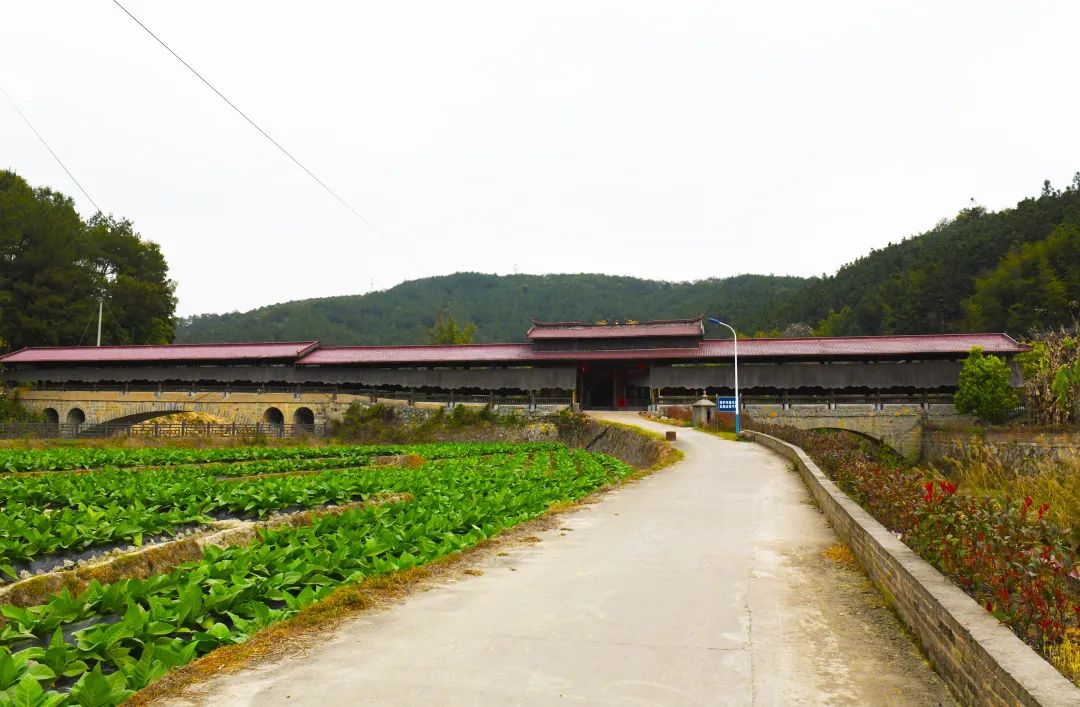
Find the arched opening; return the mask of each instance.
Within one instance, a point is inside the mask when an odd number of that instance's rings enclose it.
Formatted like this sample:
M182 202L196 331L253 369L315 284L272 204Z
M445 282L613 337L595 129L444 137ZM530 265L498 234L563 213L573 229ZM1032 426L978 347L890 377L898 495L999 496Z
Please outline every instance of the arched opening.
M284 416L281 410L275 407L270 407L263 413L262 420L265 423L276 426L284 426Z
M85 413L81 408L75 407L70 410L67 414L66 419L67 424L72 425L81 425L85 423L86 419Z
M54 408L48 407L43 410L44 422L51 424L59 424L60 419L58 411Z
M304 407L299 407L293 414L292 422L295 427L305 431L309 431L314 427L315 421L315 417L314 413L310 408Z

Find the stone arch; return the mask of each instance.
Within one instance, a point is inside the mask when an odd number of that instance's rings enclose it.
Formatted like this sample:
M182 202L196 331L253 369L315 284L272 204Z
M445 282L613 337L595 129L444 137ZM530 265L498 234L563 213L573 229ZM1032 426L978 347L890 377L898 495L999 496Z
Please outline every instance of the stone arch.
M60 420L59 412L54 407L46 407L42 412L45 422L51 424L59 424Z
M278 407L269 407L264 412L262 416L262 422L271 425L280 427L284 425L285 421L284 415Z
M73 407L68 412L66 416L66 423L70 425L83 425L86 421L86 414L80 407Z
M865 430L850 424L820 424L798 425L800 429L836 431L849 433L869 441L876 445L888 448L892 451L906 457L917 455L919 451L918 444L913 444L908 435L889 431ZM916 429L921 439L921 425Z
M185 410L157 410L155 411L147 411L125 415L96 423L81 430L80 434L87 436L96 436L106 434L116 434L128 428L159 417L168 416L186 412Z
M315 414L311 408L307 407L299 407L294 412L292 418L292 423L295 427L299 427L309 429L313 428L315 423Z

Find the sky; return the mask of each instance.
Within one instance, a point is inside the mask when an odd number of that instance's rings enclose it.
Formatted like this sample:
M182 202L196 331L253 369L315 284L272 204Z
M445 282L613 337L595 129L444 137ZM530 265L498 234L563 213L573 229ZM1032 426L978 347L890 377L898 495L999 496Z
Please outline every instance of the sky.
M465 271L508 273L594 272L681 281L749 273L808 275L828 273L865 253L927 229L974 202L994 211L1038 193L1045 178L1062 188L1080 168L1075 38L1080 2L1054 2L728 2L547 0L330 2L120 0L127 8L364 217L359 219L266 140L109 0L6 2L0 27L0 84L103 210L131 220L142 236L160 244L176 281L179 315L243 310L287 300L382 290L409 279ZM70 195L85 218L96 211L6 101L0 96L0 167Z

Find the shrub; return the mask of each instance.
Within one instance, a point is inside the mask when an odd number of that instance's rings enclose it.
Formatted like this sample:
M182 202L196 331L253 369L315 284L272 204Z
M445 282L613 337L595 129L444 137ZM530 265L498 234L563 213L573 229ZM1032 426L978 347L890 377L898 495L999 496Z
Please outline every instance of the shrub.
M1080 565L1068 531L1049 520L1047 503L1036 505L1032 498L998 500L958 493L958 486L927 470L914 468L863 441L840 433L825 433L772 427L764 430L803 448L837 485L926 560L943 572L1025 641L1049 654L1080 624L1080 598L1071 576L1080 572Z
M39 422L45 420L42 416L28 410L22 405L18 389L14 389L9 391L0 388L0 422Z
M1000 423L1005 421L1012 415L1019 401L1017 392L1010 384L1010 371L1008 365L1001 359L995 356L984 356L980 347L973 347L965 361L959 376L958 387L955 397L955 405L959 412L975 415L979 418L991 423Z
M1034 341L1030 342L1032 350L1018 356L1017 361L1023 366L1025 399L1028 417L1034 422L1041 425L1059 425L1074 424L1080 421L1080 339L1061 328L1040 333Z
M687 405L685 406L680 405L678 406L670 406L666 408L665 415L670 418L681 421L690 422L692 419L692 407Z

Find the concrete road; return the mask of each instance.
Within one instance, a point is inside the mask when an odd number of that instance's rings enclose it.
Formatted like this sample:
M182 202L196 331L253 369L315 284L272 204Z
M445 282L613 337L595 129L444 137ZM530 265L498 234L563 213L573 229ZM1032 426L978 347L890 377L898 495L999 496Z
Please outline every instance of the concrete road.
M953 704L947 688L925 663L862 574L821 554L838 540L810 501L799 477L772 453L754 444L732 442L681 428L677 445L687 453L684 462L607 495L595 504L564 516L561 529L540 533L542 541L481 561L482 574L416 594L388 610L363 615L305 655L219 679L190 701L216 705L414 705L591 704L632 705ZM615 416L637 424L639 416ZM642 421L644 427L670 429Z

